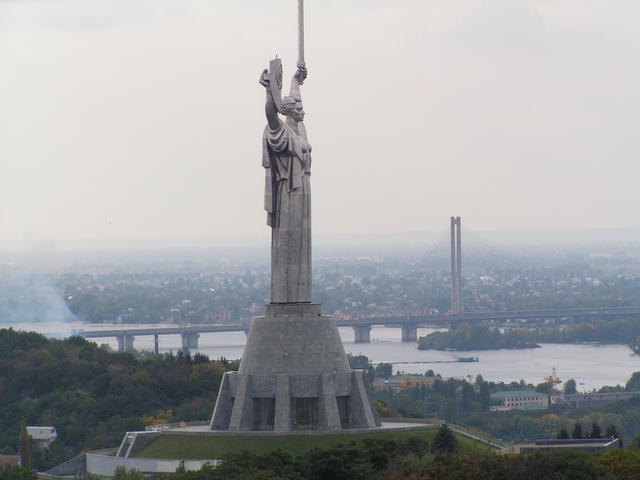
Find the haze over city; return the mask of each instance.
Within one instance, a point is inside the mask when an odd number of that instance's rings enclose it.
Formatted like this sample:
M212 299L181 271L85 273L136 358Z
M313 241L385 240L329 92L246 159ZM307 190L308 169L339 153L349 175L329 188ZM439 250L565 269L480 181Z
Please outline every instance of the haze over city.
M308 1L306 55L310 75L302 91L314 161L312 184L314 237L444 231L449 215L462 215L475 230L551 230L612 229L636 240L640 224L633 200L640 172L637 160L640 69L639 3L628 1L360 1ZM276 53L283 59L287 83L295 68L295 11L288 2L64 0L56 1L0 1L0 249L58 249L73 246L125 244L133 239L267 238L262 201L264 180L260 162L260 136L264 123L264 92L256 80Z

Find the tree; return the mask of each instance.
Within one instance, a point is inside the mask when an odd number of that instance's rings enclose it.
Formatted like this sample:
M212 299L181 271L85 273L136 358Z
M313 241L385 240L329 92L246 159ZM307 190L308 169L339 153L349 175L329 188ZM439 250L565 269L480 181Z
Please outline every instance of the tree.
M19 439L20 448L19 449L20 456L21 466L27 469L31 469L31 443L29 435L27 429L26 423L23 419Z
M636 391L640 390L640 371L638 372L634 372L630 378L627 382L625 386L625 390L628 391Z
M597 423L593 422L587 434L587 438L595 439L596 438L601 438L601 429Z
M63 340L46 338L40 335L0 329L0 447L11 446L23 459L23 464L39 471L45 471L76 455L82 449L97 449L117 444L126 431L144 429L143 417L157 416L157 412L180 412L175 419L188 421L203 420L209 416L213 392L217 391L224 372L237 365L215 361L204 362L207 356L197 357L202 363L180 361L174 356L162 355L142 357L112 352L77 337ZM60 435L58 440L47 449L39 448L28 440L25 422L48 425L53 418Z
M193 364L195 365L203 363L208 363L210 360L207 354L199 353L199 352L194 355L193 360Z
M583 429L581 424L577 422L576 422L573 429L572 434L572 438L576 439L580 439L583 438Z
M550 385L548 382L544 382L537 385L536 384L535 390L536 392L546 394L548 395L551 394L551 390Z
M461 406L462 410L466 411L470 410L472 403L475 397L475 393L473 388L471 384L470 384L465 381L462 382L461 402Z
M440 414L444 419L448 421L452 421L455 415L458 410L458 403L455 398L451 397L444 398L440 407Z
M559 439L569 439L569 435L567 429L565 428L561 428L558 433L556 438Z
M378 377L382 377L386 378L392 376L393 374L393 365L389 363L379 363L375 368L375 376Z
M127 470L124 466L119 466L115 469L113 480L144 480L144 476L139 470L135 469Z
M13 466L8 466L0 469L0 480L36 480L37 476L35 472L23 467Z
M610 470L613 476L612 478L627 480L634 480L638 478L638 473L640 470L640 453L636 451L628 449L617 449L607 451L602 457L602 461Z
M478 397L481 407L482 411L488 411L490 407L490 389L488 381L482 381L479 387Z
M564 394L567 395L576 394L577 390L576 389L576 382L575 380L571 378L565 382L564 389Z
M365 370L367 378L371 383L375 377L375 373L374 368L371 364L367 356L363 355L354 355L348 354L347 357L349 364L352 369Z
M606 429L605 433L605 437L610 438L619 439L619 445L618 443L619 448L622 448L623 444L622 438L621 438L619 433L614 425L609 425Z
M628 447L629 448L636 450L640 450L640 435L637 435L629 442Z
M443 424L438 431L433 441L431 448L431 453L452 453L456 451L458 447L458 442L453 434L446 424Z

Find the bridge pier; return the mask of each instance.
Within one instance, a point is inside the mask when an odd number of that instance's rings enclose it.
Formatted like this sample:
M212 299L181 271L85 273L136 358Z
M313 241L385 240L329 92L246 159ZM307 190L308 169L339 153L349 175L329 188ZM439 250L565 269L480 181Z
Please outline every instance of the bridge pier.
M355 343L370 343L371 339L370 338L371 325L359 325L352 327L354 331L355 337Z
M116 339L118 344L118 352L122 353L127 352L132 352L134 349L134 345L135 335L124 333L120 335L116 335Z
M401 330L401 341L406 343L411 342L417 342L417 325L402 325Z
M192 349L198 349L198 343L199 333L195 332L181 332L182 342L182 347L183 353L186 353Z

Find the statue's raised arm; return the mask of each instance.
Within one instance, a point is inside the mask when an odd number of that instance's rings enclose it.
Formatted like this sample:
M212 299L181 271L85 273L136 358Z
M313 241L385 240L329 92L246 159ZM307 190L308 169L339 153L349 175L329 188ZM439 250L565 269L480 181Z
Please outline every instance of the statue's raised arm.
M300 87L308 75L308 71L306 66L299 66L297 70L292 79L290 94L291 97L297 98L301 100Z
M262 73L260 78L259 83L265 87L266 92L266 96L265 111L268 124L270 128L275 129L280 126L280 120L278 116L278 107L273 97L271 86L271 81L269 72L266 68Z

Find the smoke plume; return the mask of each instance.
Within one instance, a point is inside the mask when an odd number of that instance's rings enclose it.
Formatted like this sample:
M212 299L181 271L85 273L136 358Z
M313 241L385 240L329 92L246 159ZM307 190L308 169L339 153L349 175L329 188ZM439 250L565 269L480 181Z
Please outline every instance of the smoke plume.
M76 320L63 298L61 293L56 290L51 280L47 276L39 274L25 274L3 272L0 278L0 324L4 326L10 326L14 324L33 323L62 323Z

